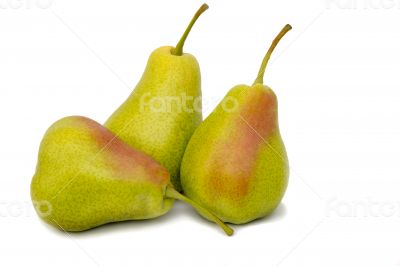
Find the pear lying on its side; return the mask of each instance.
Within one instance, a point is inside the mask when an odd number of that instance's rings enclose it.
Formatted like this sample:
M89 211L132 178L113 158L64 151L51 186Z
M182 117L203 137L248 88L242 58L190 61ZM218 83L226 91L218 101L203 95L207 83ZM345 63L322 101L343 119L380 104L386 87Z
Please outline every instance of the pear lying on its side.
M278 119L277 98L273 91L263 84L263 77L267 63L274 48L285 33L292 28L287 24L275 40L263 61L258 77L252 86L238 85L231 90L213 112L197 129L193 135L188 145L183 158L181 168L181 181L185 195L206 207L226 222L238 224L246 223L269 214L278 206L285 192L288 181L288 162L285 148L279 132Z
M132 93L120 107L106 121L105 126L120 137L126 143L148 154L168 169L171 175L171 182L177 190L181 191L179 172L181 161L187 144L194 131L202 121L201 100L201 78L199 65L195 57L182 51L184 42L197 18L209 7L204 3L197 12L176 47L167 46L159 48L152 52L148 60L147 65L140 81Z
M212 220L219 224L229 235L234 232L212 214L194 202L180 194L172 188L168 171L149 156L130 147L104 127L91 119L77 116L62 118L52 125L45 134L40 147L36 171L31 184L31 196L39 215L48 223L65 231L82 231L107 223L128 220L151 219L162 215L172 208L174 198L185 201Z

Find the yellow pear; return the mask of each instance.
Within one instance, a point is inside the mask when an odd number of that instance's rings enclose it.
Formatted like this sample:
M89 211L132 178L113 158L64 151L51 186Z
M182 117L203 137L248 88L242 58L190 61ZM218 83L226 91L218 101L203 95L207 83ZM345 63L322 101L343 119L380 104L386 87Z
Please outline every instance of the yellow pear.
M267 64L272 52L282 37L292 28L287 24L274 41L264 59L257 78L252 86L239 85L230 90L224 99L196 130L191 139L185 152L181 168L181 181L185 195L186 195L207 208L224 221L237 224L246 223L269 214L278 206L286 190L289 171L286 150L279 131L277 98L272 89L263 84L263 77Z
M150 56L141 79L134 90L124 103L114 112L104 125L128 144L150 155L169 170L172 183L177 190L181 190L179 171L182 158L187 144L194 131L202 121L201 100L201 80L199 64L194 56L183 52L183 45L192 27L199 16L209 7L203 4L193 18L176 47L167 46L156 49Z
M148 155L129 146L100 124L86 117L75 116L64 118L53 124L47 131L40 145L37 167L31 185L31 196L38 214L46 222L64 231L82 231L108 223L129 220L138 220L154 218L162 215L170 210L175 199L181 200L191 205L204 215L219 225L229 235L233 235L233 230L224 224L215 216L195 202L176 191L170 183L170 177L167 170Z

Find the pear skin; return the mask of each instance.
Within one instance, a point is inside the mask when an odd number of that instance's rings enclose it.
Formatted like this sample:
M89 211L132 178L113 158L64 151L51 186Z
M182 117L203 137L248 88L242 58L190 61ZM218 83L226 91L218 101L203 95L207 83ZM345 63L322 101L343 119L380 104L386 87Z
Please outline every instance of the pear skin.
M287 187L289 173L288 160L284 144L279 131L277 97L271 89L263 84L263 77L267 63L271 54L278 42L291 27L287 25L276 38L263 61L258 77L252 86L239 85L230 90L223 100L196 130L187 147L182 161L181 172L181 181L185 195L186 195L211 211L224 221L236 224L242 224L268 215L278 206L283 197Z
M40 147L37 168L31 184L31 192L32 200L36 202L48 202L51 207L50 214L43 218L47 222L68 231L81 231L111 222L154 218L167 212L172 207L173 199L164 199L164 193L169 182L169 175L167 170L147 155L131 148L103 127L92 120L82 117L68 117L58 121L49 128L45 135Z
M169 170L172 183L177 190L181 190L179 171L182 158L187 144L194 131L202 121L201 100L201 78L199 65L195 57L182 51L185 40L196 20L208 7L205 3L197 12L176 47L167 46L156 49L150 56L141 79L134 90L124 103L106 121L105 126L120 137L126 143L150 155Z
M140 220L153 218L163 215L171 209L174 199L182 200L188 203L211 220L218 224L229 235L233 235L233 230L221 222L217 217L201 206L174 190L170 182L170 177L166 168L162 166L147 154L132 148L103 126L88 118L77 116L60 119L48 129L40 145L37 167L31 185L31 197L37 212L44 221L64 231L82 231L108 223L129 220Z

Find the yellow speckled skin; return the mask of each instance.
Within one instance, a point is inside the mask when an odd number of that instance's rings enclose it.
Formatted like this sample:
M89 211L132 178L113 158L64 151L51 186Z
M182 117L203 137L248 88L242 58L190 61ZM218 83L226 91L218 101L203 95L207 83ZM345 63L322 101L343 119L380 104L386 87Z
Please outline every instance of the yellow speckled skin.
M199 65L193 55L187 54L179 56L170 54L172 47L162 47L152 52L143 75L135 89L129 97L111 116L104 125L130 145L150 155L169 170L172 183L177 190L181 190L179 171L181 160L187 144L194 131L202 121L201 106L201 81Z
M169 175L166 169L160 165L147 155L133 149L114 136L110 131L94 121L84 117L75 116L62 119L53 124L46 133L40 146L37 168L31 184L31 195L33 202L37 204L36 209L42 219L60 229L68 231L83 231L107 223L126 220L147 219L159 216L167 212L172 206L174 200L163 198L166 187L169 183ZM52 206L49 211L39 208L48 205Z
M244 85L235 86L217 107L197 129L189 142L182 161L181 172L181 180L184 192L188 196L203 205L224 221L236 224L242 224L265 216L272 212L279 204L285 192L288 181L288 163L285 148L279 132L277 113L277 101L274 92L266 86L257 83L251 87Z

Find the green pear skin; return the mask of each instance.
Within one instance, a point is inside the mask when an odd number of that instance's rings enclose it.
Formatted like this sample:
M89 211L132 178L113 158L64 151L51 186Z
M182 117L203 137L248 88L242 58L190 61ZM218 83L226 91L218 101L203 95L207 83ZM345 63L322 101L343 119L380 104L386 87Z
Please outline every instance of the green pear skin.
M185 195L186 195L211 211L225 222L237 224L243 224L268 215L278 206L287 188L289 172L287 155L279 130L277 97L271 89L263 84L263 77L267 63L274 48L285 33L291 29L290 25L286 25L274 42L263 61L258 77L252 86L239 85L230 90L224 99L196 130L187 147L182 161L181 172L181 181Z
M174 199L181 200L189 204L206 217L217 224L230 236L234 231L206 209L173 189L167 169L161 165L148 155L129 146L110 131L96 122L86 117L74 116L59 120L48 129L40 145L36 171L31 183L31 197L37 212L44 221L64 231L81 231L93 228L108 223L129 220L140 220L153 218L163 215L171 209Z
M164 193L169 182L169 176L168 171L147 155L139 151L132 149L106 129L92 120L82 117L67 117L56 122L47 131L40 146L37 167L31 185L31 194L33 202L48 202L51 207L48 215L42 218L47 222L66 231L83 231L107 223L128 220L148 219L160 216L167 212L172 206L174 200L164 198ZM40 215L42 210L37 210Z
M141 79L134 90L124 103L106 121L105 126L120 137L124 141L130 145L150 155L169 170L172 183L177 190L181 191L179 172L181 161L187 144L194 131L202 121L201 102L201 77L199 65L195 57L189 54L182 53L183 44L191 28L196 20L208 7L205 3L198 11L176 47L167 46L159 48L152 52L148 60L147 65Z

